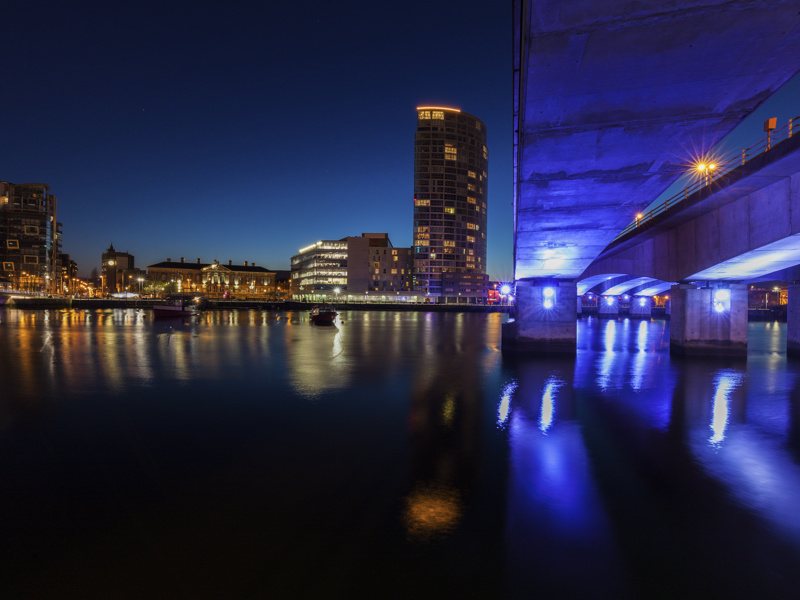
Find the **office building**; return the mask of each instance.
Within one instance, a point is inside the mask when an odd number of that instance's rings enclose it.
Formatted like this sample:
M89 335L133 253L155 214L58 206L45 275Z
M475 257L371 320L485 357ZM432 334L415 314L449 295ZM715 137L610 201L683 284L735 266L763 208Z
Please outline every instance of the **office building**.
M392 299L406 301L410 286L410 248L393 248L387 233L364 233L360 236L351 236L336 240L319 241L301 249L291 260L292 277L291 286L293 298L301 300L344 299L355 301L369 301L372 293L372 299Z
M49 192L49 186L41 183L27 184L16 184L0 181L0 274L13 282L16 289L25 291L54 293L60 290L60 267L58 258L61 253L61 224L57 222L57 198Z
M486 272L488 161L485 126L481 120L457 109L441 107L418 107L417 112L417 128L415 136L413 258L413 289L438 302L451 303L485 303L488 292L488 276Z

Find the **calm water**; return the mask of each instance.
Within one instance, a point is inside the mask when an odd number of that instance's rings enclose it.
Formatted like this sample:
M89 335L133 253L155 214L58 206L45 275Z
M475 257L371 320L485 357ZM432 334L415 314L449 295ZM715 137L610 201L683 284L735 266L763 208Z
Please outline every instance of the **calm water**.
M212 312L192 321L158 320L141 311L0 311L0 598L739 598L797 598L800 576L800 365L785 358L785 325L751 323L749 360L721 362L670 358L666 322L580 320L578 356L562 360L504 358L499 349L502 315L348 312L337 327L312 326L304 313Z

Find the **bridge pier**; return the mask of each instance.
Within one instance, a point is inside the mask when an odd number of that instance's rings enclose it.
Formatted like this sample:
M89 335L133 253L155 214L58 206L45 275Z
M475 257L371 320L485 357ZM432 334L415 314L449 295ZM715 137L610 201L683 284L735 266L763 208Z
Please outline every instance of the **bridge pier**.
M502 347L504 351L531 353L576 353L577 328L576 309L578 300L577 284L571 281L517 280L515 294L516 313L514 321L504 324L502 332Z
M796 283L788 284L787 328L787 356L791 356L800 357L800 284Z
M598 317L603 318L617 318L619 315L619 299L615 296L601 296L598 300Z
M641 296L643 297L637 297L631 298L630 311L630 318L635 319L650 319L651 316L652 298Z
M698 288L693 285L680 284L671 287L670 351L674 354L692 356L747 356L747 286L742 284L730 284L723 288Z

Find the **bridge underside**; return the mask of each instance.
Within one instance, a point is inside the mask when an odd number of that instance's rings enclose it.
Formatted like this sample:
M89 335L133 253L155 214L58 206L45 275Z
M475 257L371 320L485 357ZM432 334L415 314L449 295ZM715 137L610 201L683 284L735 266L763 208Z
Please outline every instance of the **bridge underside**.
M800 55L800 13L795 2L712 1L673 1L633 4L625 0L593 1L515 0L515 239L515 279L550 278L575 280L633 217L684 172L690 163L713 145L798 71L796 56Z

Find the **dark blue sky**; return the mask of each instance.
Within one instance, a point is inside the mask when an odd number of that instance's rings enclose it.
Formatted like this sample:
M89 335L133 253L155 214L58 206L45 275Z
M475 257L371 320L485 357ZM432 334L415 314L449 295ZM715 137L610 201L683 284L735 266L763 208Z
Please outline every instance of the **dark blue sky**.
M252 261L271 269L288 269L291 255L311 242L370 232L388 232L395 246L412 245L413 141L418 104L441 104L457 107L484 120L489 134L489 272L492 279L507 279L512 273L511 7L507 2L409 1L391 4L370 1L258 3L246 2L161 2L15 2L4 5L3 76L5 88L0 100L0 179L16 183L44 182L58 198L64 250L78 262L81 275L88 275L109 243L134 254L139 267L166 259Z

